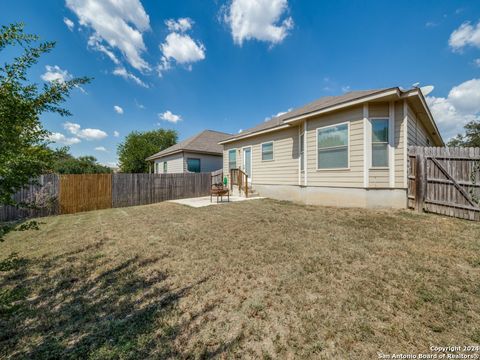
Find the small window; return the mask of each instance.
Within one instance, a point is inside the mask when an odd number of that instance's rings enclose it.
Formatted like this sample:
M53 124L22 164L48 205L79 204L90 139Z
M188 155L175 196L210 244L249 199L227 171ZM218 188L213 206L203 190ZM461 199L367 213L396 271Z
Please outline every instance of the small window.
M301 167L301 171L304 171L304 164L305 160L304 155L304 136L303 132L300 136L300 157Z
M262 146L262 161L269 161L273 160L273 142L267 142L269 143L264 143L260 146Z
M340 169L349 167L349 157L348 153L349 149L348 142L349 144L349 135L348 124L335 125L317 129L317 147L318 151L317 158L317 169Z
M159 168L159 164L157 161L155 164L155 172L156 174L160 173Z
M237 168L236 159L236 149L231 149L230 151L229 149L228 156L229 166L229 170L232 169Z
M167 162L163 162L163 173L167 173L168 169L168 164Z
M389 130L389 119L371 119L372 127L372 167L388 167L389 160L388 157Z
M189 172L200 173L201 169L200 159L191 158L187 158L187 171Z

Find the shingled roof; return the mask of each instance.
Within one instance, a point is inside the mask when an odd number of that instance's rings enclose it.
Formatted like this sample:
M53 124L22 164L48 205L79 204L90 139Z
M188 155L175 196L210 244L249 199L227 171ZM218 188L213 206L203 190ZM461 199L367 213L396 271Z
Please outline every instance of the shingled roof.
M222 155L223 150L223 146L218 144L219 142L233 136L231 134L210 130L205 130L198 134L180 142L149 157L145 160L153 160L168 155L184 151L205 153Z
M384 88L382 89L378 89L354 91L349 92L339 96L328 96L320 98L308 104L271 119L249 129L243 131L236 135L230 137L224 140L232 140L250 134L284 125L284 122L290 119L334 106L374 94L383 92L395 88Z

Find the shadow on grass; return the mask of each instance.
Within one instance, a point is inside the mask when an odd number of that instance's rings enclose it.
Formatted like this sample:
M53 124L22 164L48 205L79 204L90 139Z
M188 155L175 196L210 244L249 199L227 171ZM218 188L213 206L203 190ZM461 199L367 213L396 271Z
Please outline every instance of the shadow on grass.
M154 269L152 265L162 260L157 258L142 259L134 257L109 267L109 261L100 252L102 243L52 258L34 260L22 258L14 254L0 263L0 358L63 358L99 359L118 358L140 359L151 358L169 358L212 357L229 351L240 339L220 345L216 348L201 349L201 353L188 354L176 344L175 340L181 336L183 341L190 336L188 328L194 320L213 309L213 305L206 307L200 312L181 320L181 312L176 303L195 287L209 279L203 279L182 288L172 288L167 284L168 274Z

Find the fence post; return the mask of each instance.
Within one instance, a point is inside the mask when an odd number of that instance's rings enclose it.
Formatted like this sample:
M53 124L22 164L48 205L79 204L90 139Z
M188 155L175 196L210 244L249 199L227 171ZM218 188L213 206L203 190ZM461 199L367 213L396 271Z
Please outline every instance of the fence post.
M416 147L416 175L415 180L416 184L415 186L416 190L415 199L416 202L415 207L418 212L423 212L424 208L424 202L426 189L425 188L427 183L426 178L426 158L425 154L424 149L420 148L421 147Z

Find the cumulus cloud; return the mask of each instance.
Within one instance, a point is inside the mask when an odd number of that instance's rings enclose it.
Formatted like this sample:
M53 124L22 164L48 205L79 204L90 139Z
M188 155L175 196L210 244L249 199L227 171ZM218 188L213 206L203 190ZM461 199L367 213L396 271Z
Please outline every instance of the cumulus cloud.
M114 138L115 137L119 137L120 135L120 133L119 132L115 130L113 133Z
M78 124L69 122L65 122L63 125L64 129L79 138L84 139L88 141L95 140L100 140L105 138L108 136L106 132L102 130L89 128L81 129L81 126Z
M129 72L123 67L118 67L113 71L113 75L121 77L127 80L131 80L136 83L136 84L145 88L149 88L149 85L144 82L139 78L133 74Z
M75 26L73 21L66 17L64 17L63 20L64 24L67 26L70 31L73 31L74 27Z
M191 29L193 22L192 20L185 18L175 20L171 19L166 21L167 28L171 31L166 37L165 41L159 46L162 53L161 61L157 68L159 75L172 67L174 63L180 64L186 66L190 71L192 63L205 59L206 47L200 42L195 40L189 35L184 32Z
M191 19L187 18L179 18L178 20L170 19L165 21L165 23L170 32L183 32L187 31L191 29L193 25L193 21Z
M149 64L144 60L142 56L146 49L143 39L143 32L150 30L150 21L148 16L139 0L66 0L66 4L69 9L77 15L80 25L92 30L94 38L92 39L93 48L103 52L115 62L111 56L106 52L101 49L100 45L113 54L112 49L117 49L122 53L126 60L131 66L140 71L146 71L150 70Z
M473 120L480 120L480 79L471 79L456 86L451 89L447 97L440 97L428 96L426 99L429 106L445 140L447 140L462 132L465 124Z
M123 108L117 105L113 105L115 106L113 107L115 112L118 114L122 115L124 112Z
M173 114L171 111L168 110L163 113L159 113L158 115L159 119L173 123L176 123L182 119L180 115Z
M107 152L107 149L103 146L98 146L100 147L95 147L95 150L98 151L103 152Z
M480 21L475 25L473 25L469 22L465 22L458 28L451 33L449 40L449 44L453 51L461 51L465 47L470 46L480 48Z
M46 71L45 73L41 75L41 79L47 82L51 82L55 81L64 82L73 78L73 76L66 70L62 70L59 66L55 65L54 66L48 65L45 65Z
M242 45L244 41L254 39L275 44L281 43L293 27L294 22L291 16L284 17L288 10L288 4L287 0L232 0L230 4L224 9L224 20L230 28L233 39L236 44Z
M56 143L64 145L71 145L76 144L81 142L81 140L76 137L67 137L63 134L62 133L54 132L49 135L48 140L53 142Z
M289 108L287 111L283 111L279 112L276 114L265 118L264 121L268 121L276 117L282 116L283 115L293 110L291 109L293 108Z

